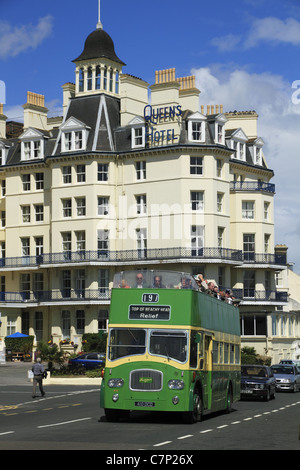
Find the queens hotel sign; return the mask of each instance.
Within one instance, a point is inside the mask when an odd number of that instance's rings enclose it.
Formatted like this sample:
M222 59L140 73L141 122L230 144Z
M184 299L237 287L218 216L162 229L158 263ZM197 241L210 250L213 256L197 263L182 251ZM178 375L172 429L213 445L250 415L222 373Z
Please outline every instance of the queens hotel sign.
M153 143L162 143L165 139L167 143L174 140L178 139L178 135L176 137L174 128L165 129L161 130L157 130L154 126L160 124L165 124L173 122L177 119L182 115L181 105L164 107L154 108L150 105L146 105L144 109L144 116L145 120L148 125L146 128L146 135L145 133L146 143L149 139Z

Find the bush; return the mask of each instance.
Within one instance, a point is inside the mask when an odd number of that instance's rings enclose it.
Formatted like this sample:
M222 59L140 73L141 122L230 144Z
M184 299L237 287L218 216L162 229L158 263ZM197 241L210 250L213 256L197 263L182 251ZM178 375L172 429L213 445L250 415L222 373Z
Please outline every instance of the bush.
M5 337L5 345L7 350L11 350L14 352L22 352L26 354L31 354L33 348L34 336L27 336L29 337L11 338Z
M270 366L272 358L268 356L266 356L258 355L254 347L248 347L246 346L241 349L241 363L246 365L247 364L257 364Z
M37 350L43 362L44 361L48 361L48 370L52 370L53 364L54 363L58 363L56 364L61 365L63 362L63 352L59 350L58 346L55 344L49 344L42 341L40 341L37 346Z
M106 349L107 333L101 332L98 334L88 333L83 335L82 340L83 352L96 352L105 353Z

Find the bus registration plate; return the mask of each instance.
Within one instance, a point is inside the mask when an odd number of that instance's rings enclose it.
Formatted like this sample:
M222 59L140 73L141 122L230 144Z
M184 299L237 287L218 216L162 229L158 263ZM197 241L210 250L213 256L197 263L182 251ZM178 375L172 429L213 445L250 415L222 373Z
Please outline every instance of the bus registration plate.
M136 401L135 404L135 406L146 407L155 407L155 402L140 401Z

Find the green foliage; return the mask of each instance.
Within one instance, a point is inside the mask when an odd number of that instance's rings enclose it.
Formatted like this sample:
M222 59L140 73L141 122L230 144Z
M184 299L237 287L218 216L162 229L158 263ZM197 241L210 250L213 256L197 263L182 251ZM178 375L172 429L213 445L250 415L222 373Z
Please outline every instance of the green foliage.
M254 347L248 347L246 346L241 349L241 363L244 364L251 364L270 365L271 363L271 357L267 356L262 356L258 354L257 353Z
M23 352L26 354L31 354L33 348L34 336L27 336L29 337L11 338L5 337L5 345L7 350L11 350L14 352Z
M107 333L102 332L97 334L98 333L92 334L94 333L87 333L83 335L82 340L83 352L99 352L104 353L106 350Z
M94 369L86 371L86 377L93 378L101 378L102 370L102 368L98 368Z
M67 366L69 365L63 365L58 369L54 369L51 371L51 375L54 376L64 377L77 376L85 376L86 372L86 370L83 366L71 367Z
M39 341L37 346L37 350L39 353L40 358L41 356L42 361L48 361L49 365L48 368L52 370L52 367L53 363L62 364L63 362L63 352L59 350L58 346L55 344L49 344L43 341Z

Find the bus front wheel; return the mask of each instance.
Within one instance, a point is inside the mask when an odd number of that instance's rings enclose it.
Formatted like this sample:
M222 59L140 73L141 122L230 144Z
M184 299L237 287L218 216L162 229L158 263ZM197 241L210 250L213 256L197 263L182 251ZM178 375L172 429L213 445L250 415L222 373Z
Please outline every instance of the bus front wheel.
M121 415L120 410L110 409L105 409L105 415L108 422L116 422L120 421Z
M203 407L202 403L202 399L199 391L195 389L193 397L193 410L188 412L183 413L183 419L186 424L192 424L198 422L202 420Z

